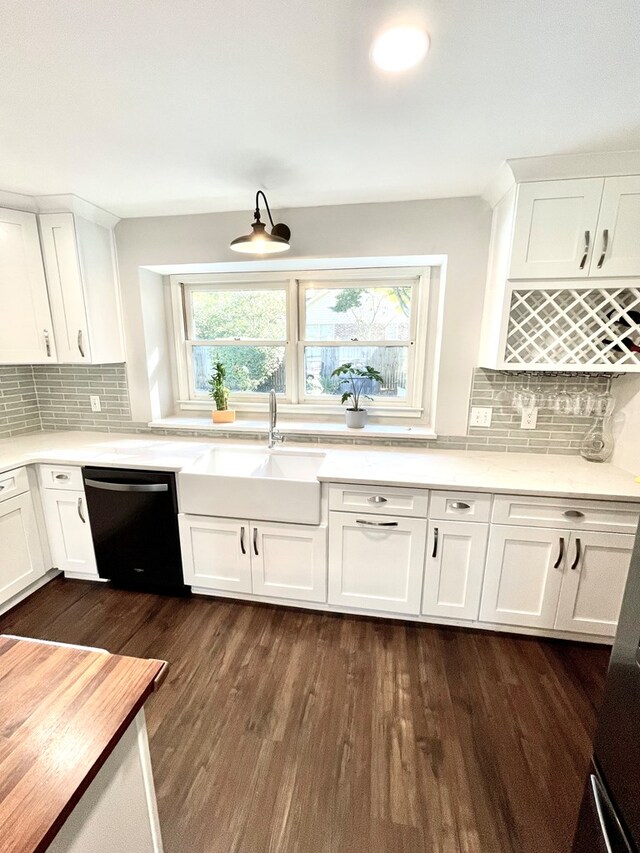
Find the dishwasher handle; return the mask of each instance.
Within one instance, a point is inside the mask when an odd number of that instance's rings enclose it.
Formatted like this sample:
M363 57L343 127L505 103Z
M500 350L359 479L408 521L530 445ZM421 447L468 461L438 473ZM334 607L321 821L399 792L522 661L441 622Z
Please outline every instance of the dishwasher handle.
M99 481L91 479L85 479L85 485L98 489L110 491L125 492L165 492L169 490L168 484L161 484L157 483L151 484L140 484L118 483L104 481Z

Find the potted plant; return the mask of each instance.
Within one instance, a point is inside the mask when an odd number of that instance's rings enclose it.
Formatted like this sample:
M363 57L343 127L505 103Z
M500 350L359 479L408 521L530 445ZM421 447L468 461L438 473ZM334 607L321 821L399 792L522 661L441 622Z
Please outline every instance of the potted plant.
M213 372L208 382L210 389L209 393L216 405L216 409L212 411L212 419L214 423L230 423L235 421L235 411L228 409L228 404L229 390L224 384L226 376L226 368L222 362L218 361L214 364Z
M370 380L382 383L383 379L380 373L374 368L368 365L363 368L356 367L351 363L343 363L332 372L331 377L339 377L339 385L347 385L347 389L342 394L341 401L342 405L351 399L352 405L346 409L346 424L348 428L360 429L364 428L367 418L367 411L359 405L362 397L371 400L372 398L363 393L363 387L366 381Z

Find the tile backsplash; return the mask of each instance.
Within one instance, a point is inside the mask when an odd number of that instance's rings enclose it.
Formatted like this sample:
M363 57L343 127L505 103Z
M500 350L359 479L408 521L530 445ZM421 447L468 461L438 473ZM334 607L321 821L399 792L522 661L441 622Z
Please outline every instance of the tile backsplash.
M38 365L33 367L33 376L43 430L53 430L86 429L104 431L130 430L132 426L126 368L124 364L106 365ZM101 412L92 412L88 395L99 395L101 404Z
M175 435L175 430L150 429L146 424L132 422L126 368L124 364L110 365L48 365L0 367L0 437L8 437L41 430L91 430L107 432L130 432ZM504 404L499 397L501 391L509 392L523 386L554 388L569 392L587 389L597 394L610 389L611 379L605 376L561 374L555 375L509 374L477 368L473 373L469 406L490 406L494 410L490 428L469 427L466 435L439 436L437 440L419 439L378 439L362 435L334 438L290 434L291 441L368 445L519 452L577 454L581 439L594 419L557 415L545 410L539 411L537 429L528 431L520 429L520 416L513 408ZM215 430L216 436L238 440L260 438L257 434L227 433ZM99 395L102 409L99 413L91 412L89 394ZM211 432L186 429L177 434L213 436Z
M0 438L15 436L41 430L41 422L32 368L27 366L0 366Z
M512 406L500 402L499 395L505 391L510 393L518 389L540 390L547 394L553 391L568 393L584 391L599 394L610 390L611 378L601 374L527 374L505 373L479 368L474 370L469 408L469 419L472 407L493 407L491 427L468 427L468 436L485 438L487 449L502 451L565 453L578 453L581 439L594 422L594 418L556 414L546 409L538 410L537 425L534 430L524 430L520 428L521 416Z

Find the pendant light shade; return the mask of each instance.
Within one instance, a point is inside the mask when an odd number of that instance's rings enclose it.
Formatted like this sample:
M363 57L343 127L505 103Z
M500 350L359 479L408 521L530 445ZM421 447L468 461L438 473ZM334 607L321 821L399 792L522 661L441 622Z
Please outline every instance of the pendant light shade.
M283 223L274 224L265 194L261 190L256 193L256 203L251 233L234 239L229 246L232 250L243 253L260 255L280 253L286 251L290 248L289 240L291 235L290 229ZM269 233L260 218L259 198L262 194L271 226L271 232Z

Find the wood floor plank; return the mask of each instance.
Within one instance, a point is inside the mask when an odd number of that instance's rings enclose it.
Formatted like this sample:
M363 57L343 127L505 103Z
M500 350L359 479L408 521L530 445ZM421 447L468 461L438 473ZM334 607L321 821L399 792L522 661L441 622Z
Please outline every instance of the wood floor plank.
M147 703L147 721L166 853L422 853L568 853L610 651L605 647L308 612L196 597L180 599L113 589L108 586L57 579L0 618L0 631L101 647L116 653L169 660L170 670L164 685Z

